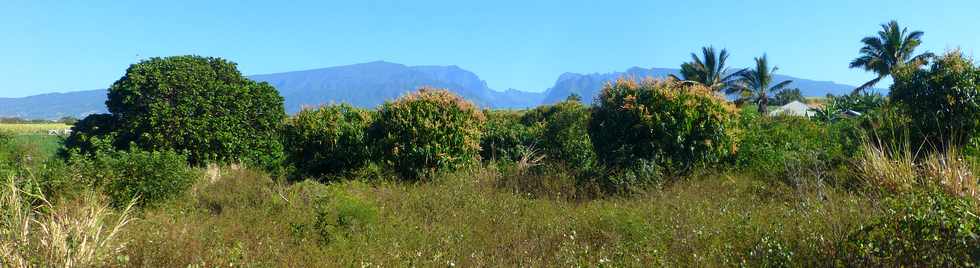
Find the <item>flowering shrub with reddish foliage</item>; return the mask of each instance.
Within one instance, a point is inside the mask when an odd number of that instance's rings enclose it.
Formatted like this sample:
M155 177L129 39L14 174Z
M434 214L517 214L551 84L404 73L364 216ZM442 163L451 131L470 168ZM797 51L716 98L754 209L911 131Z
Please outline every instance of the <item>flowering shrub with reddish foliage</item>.
M483 114L473 104L446 90L423 88L418 91L402 97L392 102L386 102L379 110L372 134L385 162L406 179L418 179L439 171L448 171L455 170L477 159L480 152L480 143L483 127L486 120Z
M640 159L657 162L669 173L685 172L695 165L717 162L733 154L737 150L738 138L737 122L738 114L735 107L706 87L688 84L673 79L663 80L646 79L639 82L629 79L621 79L606 86L594 106L590 126L590 135L600 161L604 164L613 168L630 166Z

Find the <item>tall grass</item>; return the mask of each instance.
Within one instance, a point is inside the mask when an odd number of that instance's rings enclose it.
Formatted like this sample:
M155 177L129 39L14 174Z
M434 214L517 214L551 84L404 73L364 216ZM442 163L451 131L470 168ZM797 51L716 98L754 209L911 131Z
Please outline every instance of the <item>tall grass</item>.
M891 193L906 192L910 191L920 184L917 168L917 154L912 152L910 144L907 139L902 142L871 142L867 140L863 142L856 163L857 174L864 183L875 190L883 190Z
M980 191L978 191L978 181L969 162L964 159L959 150L951 146L944 151L930 156L921 164L924 176L932 179L935 184L948 194L955 196L971 198L980 201Z
M123 253L130 261L124 266L194 266L237 265L305 267L396 266L530 266L534 267L579 266L637 267L650 266L755 266L775 262L821 266L832 265L838 244L876 212L864 198L831 188L824 193L804 192L785 186L773 186L739 174L712 174L626 197L595 199L567 198L559 171L538 170L521 175L488 167L479 167L442 175L423 183L345 181L326 184L308 181L285 186L254 170L216 170L212 179L201 179L188 195L164 207L150 209L126 234L130 243Z
M9 177L0 195L0 210L4 214L0 226L0 250L3 266L16 267L83 267L104 266L125 246L118 241L122 229L131 221L130 212L132 203L119 213L114 213L97 194L91 193L79 199L53 206L43 195L30 195L19 187L14 178Z
M977 179L970 162L964 159L959 149L953 146L944 146L940 149L928 151L924 157L920 151L913 152L913 148L906 138L904 141L879 141L873 142L865 141L861 147L861 152L856 162L856 166L858 175L866 185L880 193L905 193L922 190L940 190L954 196L965 197L980 200L980 192Z

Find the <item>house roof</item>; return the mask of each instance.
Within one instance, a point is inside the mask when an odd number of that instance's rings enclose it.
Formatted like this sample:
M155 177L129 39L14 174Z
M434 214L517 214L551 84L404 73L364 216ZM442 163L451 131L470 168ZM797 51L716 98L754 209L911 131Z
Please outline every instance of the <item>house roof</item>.
M803 103L798 101L793 101L770 112L770 116L780 115L801 116L811 117L814 113L809 105Z

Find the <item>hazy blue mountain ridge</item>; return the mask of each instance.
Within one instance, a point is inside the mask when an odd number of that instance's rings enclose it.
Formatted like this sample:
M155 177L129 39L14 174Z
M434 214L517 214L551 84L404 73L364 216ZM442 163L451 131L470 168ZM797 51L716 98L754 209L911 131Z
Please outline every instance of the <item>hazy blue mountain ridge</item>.
M565 99L572 93L580 95L586 103L591 103L604 85L621 77L640 79L647 77L662 78L679 72L675 69L634 67L621 72L582 74L576 73L564 73L557 78L553 86L542 92L534 92L511 89L500 91L490 89L485 81L474 73L456 66L411 66L381 61L366 63L299 71L248 76L254 80L267 82L276 87L284 98L287 112L295 113L303 107L345 102L360 107L372 108L424 86L449 89L484 108L525 108L554 103ZM106 90L88 90L72 92L44 94L20 98L0 98L0 117L18 117L30 119L55 119L66 116L83 117L89 114L105 112ZM855 87L826 81L818 81L777 75L775 81L790 79L795 80L791 87L799 87L805 96L824 96L828 93L839 95L848 93Z

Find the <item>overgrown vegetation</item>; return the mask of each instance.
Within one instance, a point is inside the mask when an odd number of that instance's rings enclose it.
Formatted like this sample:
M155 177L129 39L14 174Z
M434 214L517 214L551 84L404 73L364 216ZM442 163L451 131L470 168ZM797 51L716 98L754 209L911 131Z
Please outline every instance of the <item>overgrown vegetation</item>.
M110 90L110 114L92 115L78 122L58 158L0 131L0 176L6 181L0 192L0 265L7 267L175 266L186 267L237 266L345 267L354 266L561 266L642 267L652 266L823 267L883 266L938 267L975 266L980 260L980 193L976 176L977 66L956 51L939 58L925 70L927 56L911 56L921 34L903 34L895 23L886 25L880 38L908 37L900 55L877 55L878 48L865 48L857 66L896 78L891 95L857 94L830 98L815 118L770 116L760 107L736 106L717 94L726 89L749 89L757 104L765 104L783 83L770 86L772 70L762 57L755 71L724 72L725 50L718 57L710 47L685 66L684 78L693 81L622 79L606 86L593 106L584 106L576 95L561 103L516 111L482 110L447 90L421 89L372 110L341 104L305 110L285 119L281 99L269 85L245 80L229 61L192 56L153 59L133 65ZM792 91L776 98L798 100ZM884 65L882 57L902 60Z

